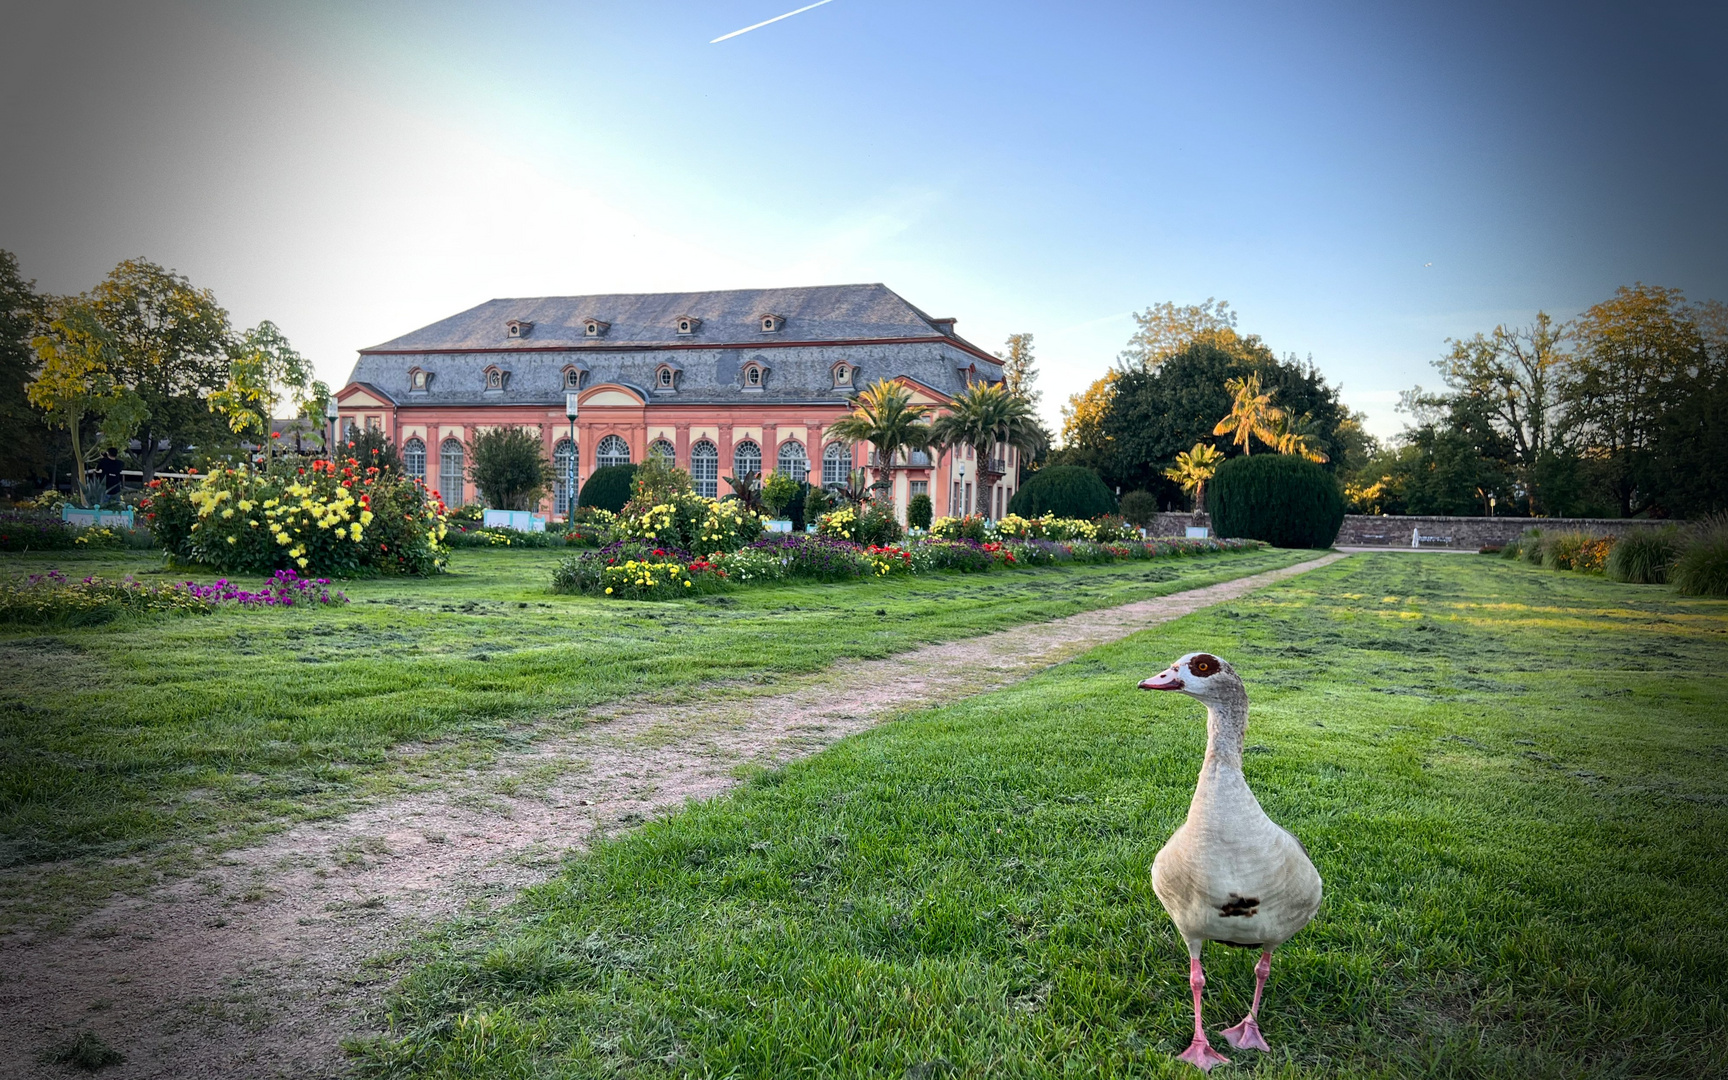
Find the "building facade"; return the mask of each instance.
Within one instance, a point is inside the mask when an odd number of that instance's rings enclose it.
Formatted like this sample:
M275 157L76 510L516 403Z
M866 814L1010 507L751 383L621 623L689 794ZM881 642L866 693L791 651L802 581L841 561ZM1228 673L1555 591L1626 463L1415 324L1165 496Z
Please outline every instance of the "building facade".
M868 448L829 437L827 427L850 411L853 394L881 378L898 382L936 414L972 382L1002 380L1001 361L954 333L955 320L930 317L881 284L801 288L494 300L361 352L351 377L337 393L341 429L379 428L400 448L406 467L455 506L480 500L466 474L468 441L483 429L512 425L538 431L558 481L544 508L561 517L570 499L566 476L580 485L596 467L642 461L649 452L666 456L690 472L699 493L717 498L731 491L723 477L777 471L826 485L843 483L852 469L875 467ZM978 463L963 447L934 456L915 453L891 468L892 496L902 513L912 495L928 492L938 515L977 512L1000 518L1014 489L1019 466L1012 451L999 450L984 472L1001 477L981 490ZM579 405L573 438L566 407L569 394Z

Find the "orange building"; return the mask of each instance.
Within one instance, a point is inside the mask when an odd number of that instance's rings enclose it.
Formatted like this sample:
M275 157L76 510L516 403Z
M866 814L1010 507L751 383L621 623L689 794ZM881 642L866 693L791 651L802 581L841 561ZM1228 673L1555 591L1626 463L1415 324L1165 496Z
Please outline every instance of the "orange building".
M879 379L896 380L936 413L971 382L1002 380L1001 361L954 333L955 320L930 317L881 284L691 293L497 299L361 352L349 380L337 393L341 428L378 428L400 447L405 464L454 506L479 499L466 475L466 443L480 429L509 425L539 430L558 480L548 508L560 516L568 504L567 475L582 483L595 468L662 454L690 472L699 492L715 498L731 490L722 477L779 471L827 485L844 483L850 470L872 466L868 448L830 438L826 428L849 411L852 394ZM1001 478L981 491L971 451L959 448L939 455L911 454L891 468L893 501L901 509L920 491L930 494L937 514L1001 516L1014 489L1019 463L1008 449L985 470ZM573 441L566 406L572 394L579 409Z

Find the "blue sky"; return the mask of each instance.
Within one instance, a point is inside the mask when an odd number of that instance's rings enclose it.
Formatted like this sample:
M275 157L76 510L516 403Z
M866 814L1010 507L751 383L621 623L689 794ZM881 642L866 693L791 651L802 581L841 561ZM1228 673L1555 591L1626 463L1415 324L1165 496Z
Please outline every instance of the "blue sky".
M69 4L13 11L0 56L0 133L13 148L0 163L0 240L48 290L79 291L123 257L144 254L212 287L241 324L274 319L331 380L346 376L354 351L495 296L882 281L990 349L1017 330L1035 333L1047 413L1105 371L1132 330L1129 312L1162 301L1228 300L1274 349L1312 357L1381 435L1398 430L1397 391L1427 381L1446 340L1547 311L1565 318L1637 279L1728 300L1728 13L1724 5L1040 4L840 0L713 46L709 39L798 6L797 0L710 0L703 2L485 4Z

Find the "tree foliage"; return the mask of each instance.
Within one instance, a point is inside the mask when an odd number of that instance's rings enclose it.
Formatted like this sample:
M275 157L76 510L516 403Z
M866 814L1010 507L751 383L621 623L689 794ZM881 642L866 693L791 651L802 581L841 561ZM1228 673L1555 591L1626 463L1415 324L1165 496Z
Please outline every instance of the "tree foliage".
M831 436L854 443L867 442L876 449L877 464L871 467L881 484L886 472L897 460L902 452L924 449L930 445L931 431L927 418L931 410L929 406L913 403L911 391L898 383L887 380L879 380L855 396L853 411L828 427Z
M271 422L283 401L291 401L298 409L311 392L312 368L274 324L267 320L232 342L227 381L223 388L208 394L209 407L224 417L231 431L239 435L256 434L264 446L267 465L272 455Z
M47 477L52 469L52 458L56 442L40 411L30 404L27 387L34 377L38 359L31 343L46 330L51 304L49 298L36 293L35 283L22 277L16 255L0 249L0 433L0 479L25 482Z
M80 486L87 453L83 445L83 425L88 418L99 425L103 445L124 446L146 412L142 399L116 378L117 351L111 335L85 301L66 302L43 334L31 342L41 365L27 392L30 403L43 411L51 425L67 429L70 435L73 463Z
M481 493L487 505L499 510L531 510L537 505L553 477L552 465L546 458L540 434L532 429L505 426L480 431L467 443L468 477Z
M115 353L114 376L141 398L145 413L136 431L140 442L139 464L147 481L160 463L158 447L165 442L168 460L205 438L219 437L225 429L207 407L207 396L227 385L229 374L229 318L209 290L196 288L184 277L141 258L123 261L87 295L93 314L111 336Z
M967 446L973 449L982 485L992 483L985 475L997 475L985 466L993 459L998 445L1014 448L1024 454L1035 453L1043 444L1043 433L1029 402L1015 395L1003 384L980 382L972 385L952 400L946 413L931 423L927 443L932 446Z
M1032 384L1039 378L1035 366L1033 333L1019 333L1008 336L1005 343L1006 351L994 354L1003 362L1004 381L1009 393L1035 407L1042 397L1042 392L1033 389Z
M1250 356L1263 347L1255 336L1242 337L1237 331L1238 314L1231 310L1228 302L1209 297L1203 304L1179 306L1168 300L1133 315L1137 328L1118 360L1125 371L1151 371L1195 343L1203 343L1233 354Z

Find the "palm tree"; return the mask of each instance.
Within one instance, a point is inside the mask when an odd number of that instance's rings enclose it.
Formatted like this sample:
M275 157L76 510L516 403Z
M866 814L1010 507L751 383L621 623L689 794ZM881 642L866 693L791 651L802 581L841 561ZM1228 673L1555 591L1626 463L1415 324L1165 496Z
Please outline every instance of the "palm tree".
M1176 454L1175 464L1163 472L1165 476L1179 484L1182 489L1193 497L1196 513L1202 508L1204 487L1214 474L1225 456L1213 446L1198 442L1188 451Z
M1310 413L1305 413L1298 419L1282 413L1271 426L1275 437L1273 444L1279 453L1299 455L1315 463L1326 463L1329 459L1328 455L1319 449L1317 443L1319 435Z
M912 403L911 392L899 384L886 380L879 380L855 397L853 411L830 426L830 435L852 442L868 442L876 449L876 463L872 466L878 477L875 487L886 487L885 477L902 451L923 449L930 445L931 427L926 421L930 406Z
M992 468L994 448L999 444L1015 448L1026 454L1034 453L1042 447L1043 435L1029 401L1009 391L1005 384L982 382L973 385L952 400L948 412L931 423L931 444L941 446L971 446L977 458L980 490L997 482L1004 472Z
M1218 422L1214 429L1213 435L1233 434L1233 444L1243 447L1245 454L1251 454L1251 437L1257 437L1269 446L1276 446L1277 435L1272 425L1284 416L1283 410L1272 404L1273 391L1263 391L1259 374L1229 379L1224 386L1234 396L1230 413Z

